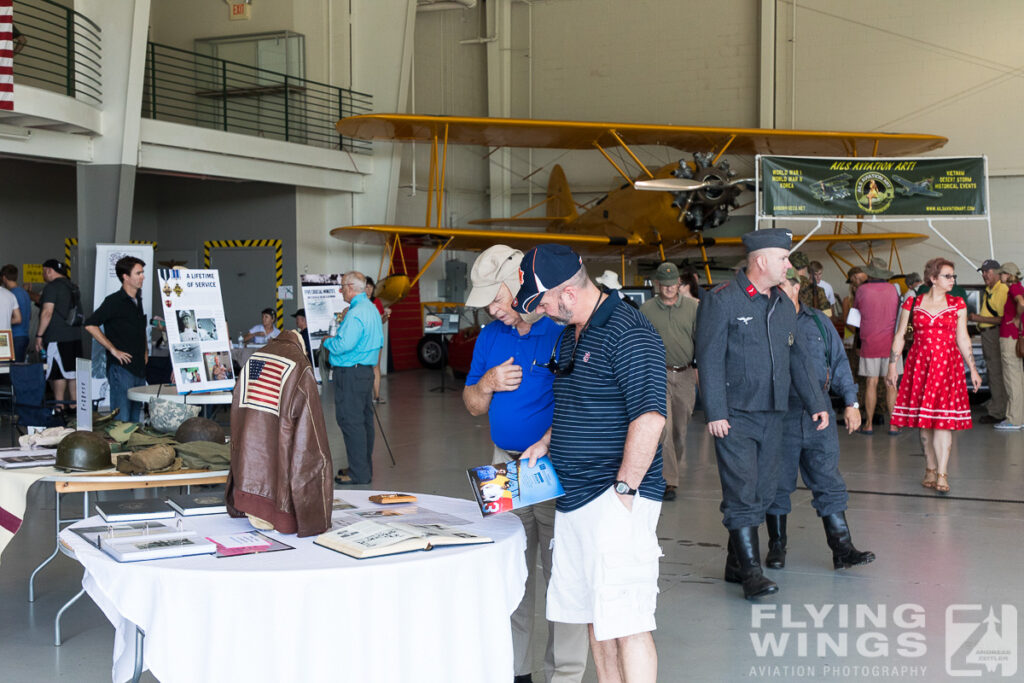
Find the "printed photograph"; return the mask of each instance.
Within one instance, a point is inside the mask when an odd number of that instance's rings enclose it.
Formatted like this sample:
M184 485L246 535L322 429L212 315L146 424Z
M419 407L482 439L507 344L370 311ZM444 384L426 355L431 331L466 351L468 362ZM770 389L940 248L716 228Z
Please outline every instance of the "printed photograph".
M201 360L200 347L198 343L177 343L171 345L172 360L178 364L197 363Z
M197 329L195 312L191 309L185 309L176 311L177 322L180 341L200 341L200 336Z
M180 369L181 383L184 384L190 384L201 383L203 380L201 368L197 366L193 367L185 367Z
M328 285L335 284L341 286L343 274L303 274L301 277L301 283L304 285Z
M207 352L203 353L203 357L207 375L212 381L227 380L234 379L232 364L229 352L223 351L218 352Z
M199 317L196 321L197 332L201 341L214 341L218 340L216 325L216 320L211 317Z

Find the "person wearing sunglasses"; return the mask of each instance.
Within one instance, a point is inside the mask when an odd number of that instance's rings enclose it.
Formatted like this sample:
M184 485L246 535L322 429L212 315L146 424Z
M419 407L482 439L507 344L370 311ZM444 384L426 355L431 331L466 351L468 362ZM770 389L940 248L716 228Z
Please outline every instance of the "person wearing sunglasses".
M551 425L554 406L552 387L554 375L543 362L551 352L551 361L557 365L557 348L562 327L538 314L521 314L512 308L514 297L519 291L519 267L524 253L504 245L495 245L482 252L473 264L470 276L472 287L466 302L467 306L486 309L494 320L483 328L475 343L470 371L462 395L467 409L474 417L487 413L494 447L492 465L518 459L523 451L542 437ZM538 582L545 591L551 574L551 542L554 534L555 500L550 500L514 510L523 524L527 537L526 555L528 574L523 598L512 616L514 683L530 683L532 679L531 635L534 623L535 598ZM581 680L587 664L588 646L587 630L580 625L549 621L545 666L549 678L565 682ZM536 569L538 550L544 573L543 584L538 579Z
M792 234L785 229L763 229L744 234L742 240L748 252L746 268L738 271L732 280L713 289L699 305L695 351L699 372L699 386L710 434L715 437L715 447L722 490L723 523L730 534L724 579L730 583L742 583L744 598L751 599L778 592L778 586L762 574L757 530L776 494L784 417L788 409L791 386L818 429L825 430L830 423L828 405L812 372L812 361L797 332L796 312L789 299L776 286L782 283L790 266L788 255Z
M549 453L566 494L557 499L552 574L547 595L547 618L552 621L588 624L591 648L599 680L655 681L657 674L657 654L651 633L654 629L660 551L656 531L665 486L659 440L665 421L666 374L664 345L648 319L616 295L601 291L589 277L578 254L565 245L543 244L525 253L519 272L520 287L514 307L521 313L539 312L567 326L560 342L559 356L550 360L555 400L553 422L546 434L523 454L532 467L539 456Z

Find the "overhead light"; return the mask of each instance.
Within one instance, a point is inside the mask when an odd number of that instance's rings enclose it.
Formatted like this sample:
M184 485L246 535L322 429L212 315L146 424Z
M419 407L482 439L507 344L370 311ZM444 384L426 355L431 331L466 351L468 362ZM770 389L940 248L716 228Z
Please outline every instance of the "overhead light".
M31 137L32 133L30 129L22 127L0 124L0 137L19 139L25 140Z

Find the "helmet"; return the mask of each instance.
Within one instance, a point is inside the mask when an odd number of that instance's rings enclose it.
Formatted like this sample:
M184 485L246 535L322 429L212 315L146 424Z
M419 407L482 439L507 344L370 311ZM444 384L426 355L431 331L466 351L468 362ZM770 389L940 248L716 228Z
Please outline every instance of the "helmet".
M181 424L175 434L175 440L180 443L187 443L197 441L207 441L222 444L227 440L224 429L214 421L203 417L192 417Z
M91 471L112 468L111 449L107 441L95 433L87 431L76 431L64 438L57 447L55 467L70 471Z

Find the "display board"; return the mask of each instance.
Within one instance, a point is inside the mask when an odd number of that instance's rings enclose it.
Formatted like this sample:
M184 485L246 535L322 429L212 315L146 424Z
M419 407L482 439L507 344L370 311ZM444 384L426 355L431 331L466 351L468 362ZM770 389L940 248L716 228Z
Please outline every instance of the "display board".
M167 323L167 334L173 371L173 379L179 394L195 392L229 390L233 389L235 381L230 350L230 343L224 313L218 270L162 269L158 271L158 283L164 316Z
M985 157L938 158L836 158L761 156L759 169L761 193L760 216L823 216L868 215L941 217L946 216L982 216L987 215Z
M319 382L319 350L325 339L329 336L332 323L338 326L348 305L342 294L342 274L302 274L301 279L302 300L305 311L311 350L313 354L312 362Z

